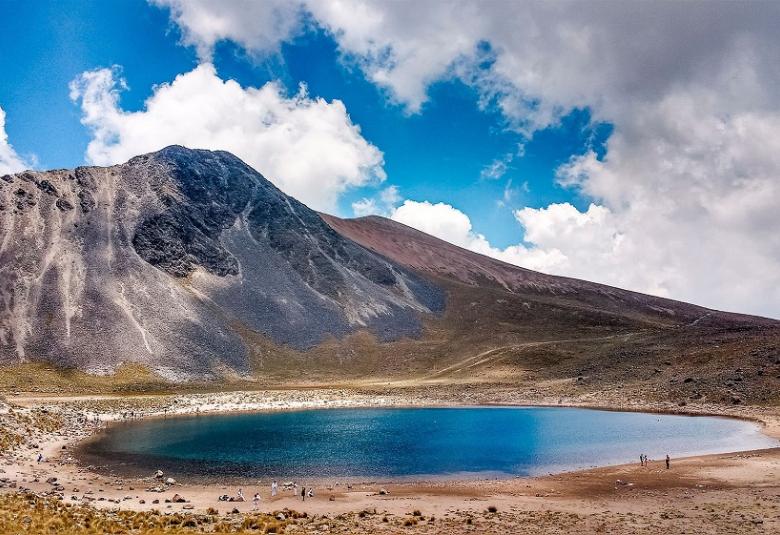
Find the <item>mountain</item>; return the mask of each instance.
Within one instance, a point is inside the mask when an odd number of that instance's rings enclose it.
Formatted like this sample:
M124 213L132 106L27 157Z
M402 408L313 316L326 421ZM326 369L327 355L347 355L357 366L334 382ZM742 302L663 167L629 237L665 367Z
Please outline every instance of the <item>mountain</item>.
M10 367L43 361L67 369L106 374L132 362L168 380L239 378L267 383L408 380L420 382L484 382L523 386L536 392L572 395L619 387L666 398L777 399L780 370L780 321L732 314L574 279L541 274L467 251L388 219L373 217L346 220L315 212L280 191L234 155L172 146L113 167L21 173L0 177L0 362Z
M71 171L27 172L1 177L0 191L0 359L7 364L35 358L96 372L113 371L120 362L139 362L170 378L192 377L207 372L234 371L244 375L250 371L248 332L301 350L364 327L383 341L420 334L422 313L438 313L443 307L443 292L422 277L340 236L313 211L280 191L258 173L230 153L193 150L173 146L109 168L81 167Z

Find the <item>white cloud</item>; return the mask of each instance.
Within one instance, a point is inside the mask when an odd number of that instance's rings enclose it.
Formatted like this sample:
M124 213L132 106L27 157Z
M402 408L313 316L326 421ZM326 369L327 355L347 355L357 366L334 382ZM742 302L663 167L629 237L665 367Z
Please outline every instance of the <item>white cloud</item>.
M318 0L301 2L317 22L333 34L344 57L356 63L370 79L413 113L421 110L430 84L455 75L480 90L484 105L497 104L511 126L528 137L576 108L589 108L594 121L608 121L614 128L602 162L591 153L563 165L558 176L563 185L579 188L600 210L584 212L589 224L578 225L572 206L524 212L524 225L551 225L572 239L549 243L556 231L539 235L539 242L528 242L534 250L556 255L550 270L728 309L780 316L780 233L776 233L776 207L780 205L780 70L777 66L779 4L719 2L650 3L614 1L507 2L443 1ZM196 13L221 17L220 38L232 39L252 49L258 48L245 35L244 13L221 2L200 2ZM304 22L302 18L274 36L288 40ZM623 238L619 248L612 239L616 232ZM204 33L201 41L208 44L215 40Z
M194 148L220 149L232 152L254 167L283 190L318 210L334 210L338 196L349 188L380 182L385 178L382 153L362 137L359 127L353 124L342 102L310 97L303 86L297 94L287 97L280 85L269 83L259 88L241 87L236 81L220 79L211 64L202 64L192 71L179 75L171 83L158 86L139 112L127 112L119 106L119 93L125 82L117 79L116 70L100 69L84 73L71 83L71 98L80 103L83 123L92 131L93 137L88 146L86 159L93 164L106 165L123 162L135 155L157 150L173 143Z
M374 198L363 198L352 203L353 216L358 217L362 217L372 215L378 215L382 212Z
M480 179L495 180L502 178L505 175L509 168L509 163L511 163L513 157L510 153L502 158L496 159L482 169L480 173Z
M397 204L402 200L397 186L392 185L382 189L376 197L365 197L357 201L352 203L352 209L355 217L361 217L371 215L375 215L388 216L395 208Z
M557 250L530 249L521 244L513 245L503 249L492 246L484 235L474 231L469 217L457 208L445 203L431 203L427 201L405 200L402 205L395 209L390 215L392 219L463 248L513 264L537 270L546 271L566 261L563 255Z
M207 0L149 0L152 4L169 9L171 18L181 29L184 43L195 46L202 61L210 61L215 44L223 40L230 39L251 52L259 54L275 52L281 42L294 36L299 28L302 5L292 1L265 0L261 1L247 0L233 0L217 3Z
M12 146L8 141L8 137L5 128L5 119L6 115L4 110L0 107L0 174L14 173L25 169L32 166L16 153Z
M482 239L479 235L473 233L470 219L466 214L448 204L442 203L433 204L427 201L418 202L411 200L405 200L403 204L394 210L391 216L392 219L459 246L467 248L476 240Z

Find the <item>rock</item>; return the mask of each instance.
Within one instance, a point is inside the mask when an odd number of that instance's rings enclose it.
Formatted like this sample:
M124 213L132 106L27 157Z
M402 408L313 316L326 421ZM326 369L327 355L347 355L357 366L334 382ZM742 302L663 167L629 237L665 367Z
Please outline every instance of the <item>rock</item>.
M187 501L181 496L178 493L173 495L172 501L175 503L183 503Z
M731 403L737 405L735 404L740 404L742 401L738 396L734 395L732 395L731 398Z
M169 485L173 485L177 483L176 482L174 478L173 478L170 477L165 480L165 483Z
M164 474L161 470L157 470L154 476L157 479L162 479Z
M284 514L280 512L276 515L276 519L280 521L284 521L286 518Z
M181 508L185 510L190 510L194 509L194 506L191 504L186 504Z
M79 203L81 210L84 214L88 213L95 207L96 203L90 192L87 190L81 190L78 194L79 199Z
M383 488L381 488L378 493L380 495L388 495L389 493L390 492Z
M237 509L237 508L233 508L231 512L231 514L237 514L241 512Z
M68 211L73 210L74 207L72 203L67 200L63 198L59 198L55 203L56 207L61 211Z
M54 196L58 195L56 188L48 180L44 179L35 185L44 193Z

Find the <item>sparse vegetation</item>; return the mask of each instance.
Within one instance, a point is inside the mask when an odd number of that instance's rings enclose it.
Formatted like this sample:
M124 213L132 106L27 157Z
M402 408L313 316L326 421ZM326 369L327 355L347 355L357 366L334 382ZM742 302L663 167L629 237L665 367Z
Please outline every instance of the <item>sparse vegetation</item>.
M5 414L0 414L0 450L5 452L12 451L31 440L38 433L50 433L61 428L63 424L62 418L58 415L39 410L31 411L22 411L9 407Z
M216 522L213 516L176 513L121 511L112 512L99 510L87 506L64 503L54 498L45 498L30 494L0 494L0 533L7 534L23 533L27 535L101 535L105 534L170 535L198 533L228 534L259 533L281 533L290 521L279 521L273 514L254 514L240 515L234 518L226 517Z

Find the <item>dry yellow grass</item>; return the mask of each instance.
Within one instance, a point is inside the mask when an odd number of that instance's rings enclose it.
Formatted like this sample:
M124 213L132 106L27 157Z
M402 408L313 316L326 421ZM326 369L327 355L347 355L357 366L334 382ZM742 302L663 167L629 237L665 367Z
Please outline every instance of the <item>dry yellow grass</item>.
M278 520L275 515L263 514L240 515L235 518L181 513L119 511L115 512L104 511L81 505L72 505L53 498L44 498L31 494L9 494L0 496L0 534L50 535L95 535L110 534L169 535L199 533L227 534L231 533L281 533L292 520ZM297 516L288 512L288 516Z
M62 418L58 415L53 414L41 411L23 412L16 411L11 406L7 414L0 415L0 451L11 451L23 444L36 431L50 433L61 428L63 424Z

